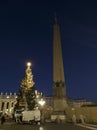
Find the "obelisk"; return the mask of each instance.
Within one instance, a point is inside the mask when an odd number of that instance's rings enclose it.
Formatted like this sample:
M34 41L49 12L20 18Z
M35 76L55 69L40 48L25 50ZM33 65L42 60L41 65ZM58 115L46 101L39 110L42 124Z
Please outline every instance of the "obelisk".
M54 100L54 111L65 111L66 106L67 108L66 95L66 87L64 75L64 71L63 62L62 53L61 40L60 33L60 29L56 16L55 19L53 31L53 92L54 96L53 94Z

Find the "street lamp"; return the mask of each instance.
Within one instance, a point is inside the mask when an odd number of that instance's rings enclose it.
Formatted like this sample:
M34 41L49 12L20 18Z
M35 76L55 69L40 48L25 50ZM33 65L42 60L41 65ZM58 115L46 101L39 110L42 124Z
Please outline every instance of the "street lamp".
M44 108L43 106L46 104L44 103L46 103L44 99L42 97L38 102L39 106L40 105L41 117L41 121L44 122L44 110L43 112Z
M73 114L75 115L76 114L75 109L76 108L73 108L71 109Z
M38 101L39 105L44 106L45 104L45 100L42 98Z

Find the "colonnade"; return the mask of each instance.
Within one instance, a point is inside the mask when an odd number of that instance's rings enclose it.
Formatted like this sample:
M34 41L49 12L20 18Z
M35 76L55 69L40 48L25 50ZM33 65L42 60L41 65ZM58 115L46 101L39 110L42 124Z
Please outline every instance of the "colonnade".
M6 113L8 116L12 116L14 108L15 105L17 101L16 100L17 96L16 93L12 94L11 92L10 94L4 93L6 94L1 93L0 96L0 112Z

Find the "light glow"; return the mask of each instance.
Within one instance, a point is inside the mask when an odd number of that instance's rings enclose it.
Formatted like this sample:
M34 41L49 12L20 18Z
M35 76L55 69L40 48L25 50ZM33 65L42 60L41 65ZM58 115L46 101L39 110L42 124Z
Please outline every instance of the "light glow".
M43 99L39 100L38 102L42 107L45 103L45 101Z
M31 62L28 62L27 65L29 68L31 66Z

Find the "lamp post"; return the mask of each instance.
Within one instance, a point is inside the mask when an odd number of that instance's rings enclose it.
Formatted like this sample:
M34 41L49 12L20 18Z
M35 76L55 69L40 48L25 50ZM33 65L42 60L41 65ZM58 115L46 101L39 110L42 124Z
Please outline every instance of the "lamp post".
M72 113L75 114L75 108L70 109L74 112Z
M38 102L40 106L41 116L41 121L44 122L44 112L43 111L45 103L46 103L44 99L42 97Z
M38 107L41 113L41 120L43 123L44 119L44 107L46 103L45 99L42 93L43 92L39 93L36 89L35 91L36 103L36 107Z
M73 123L76 124L77 120L76 118L76 114L75 111L76 113L75 108L72 108L73 113L72 118Z

